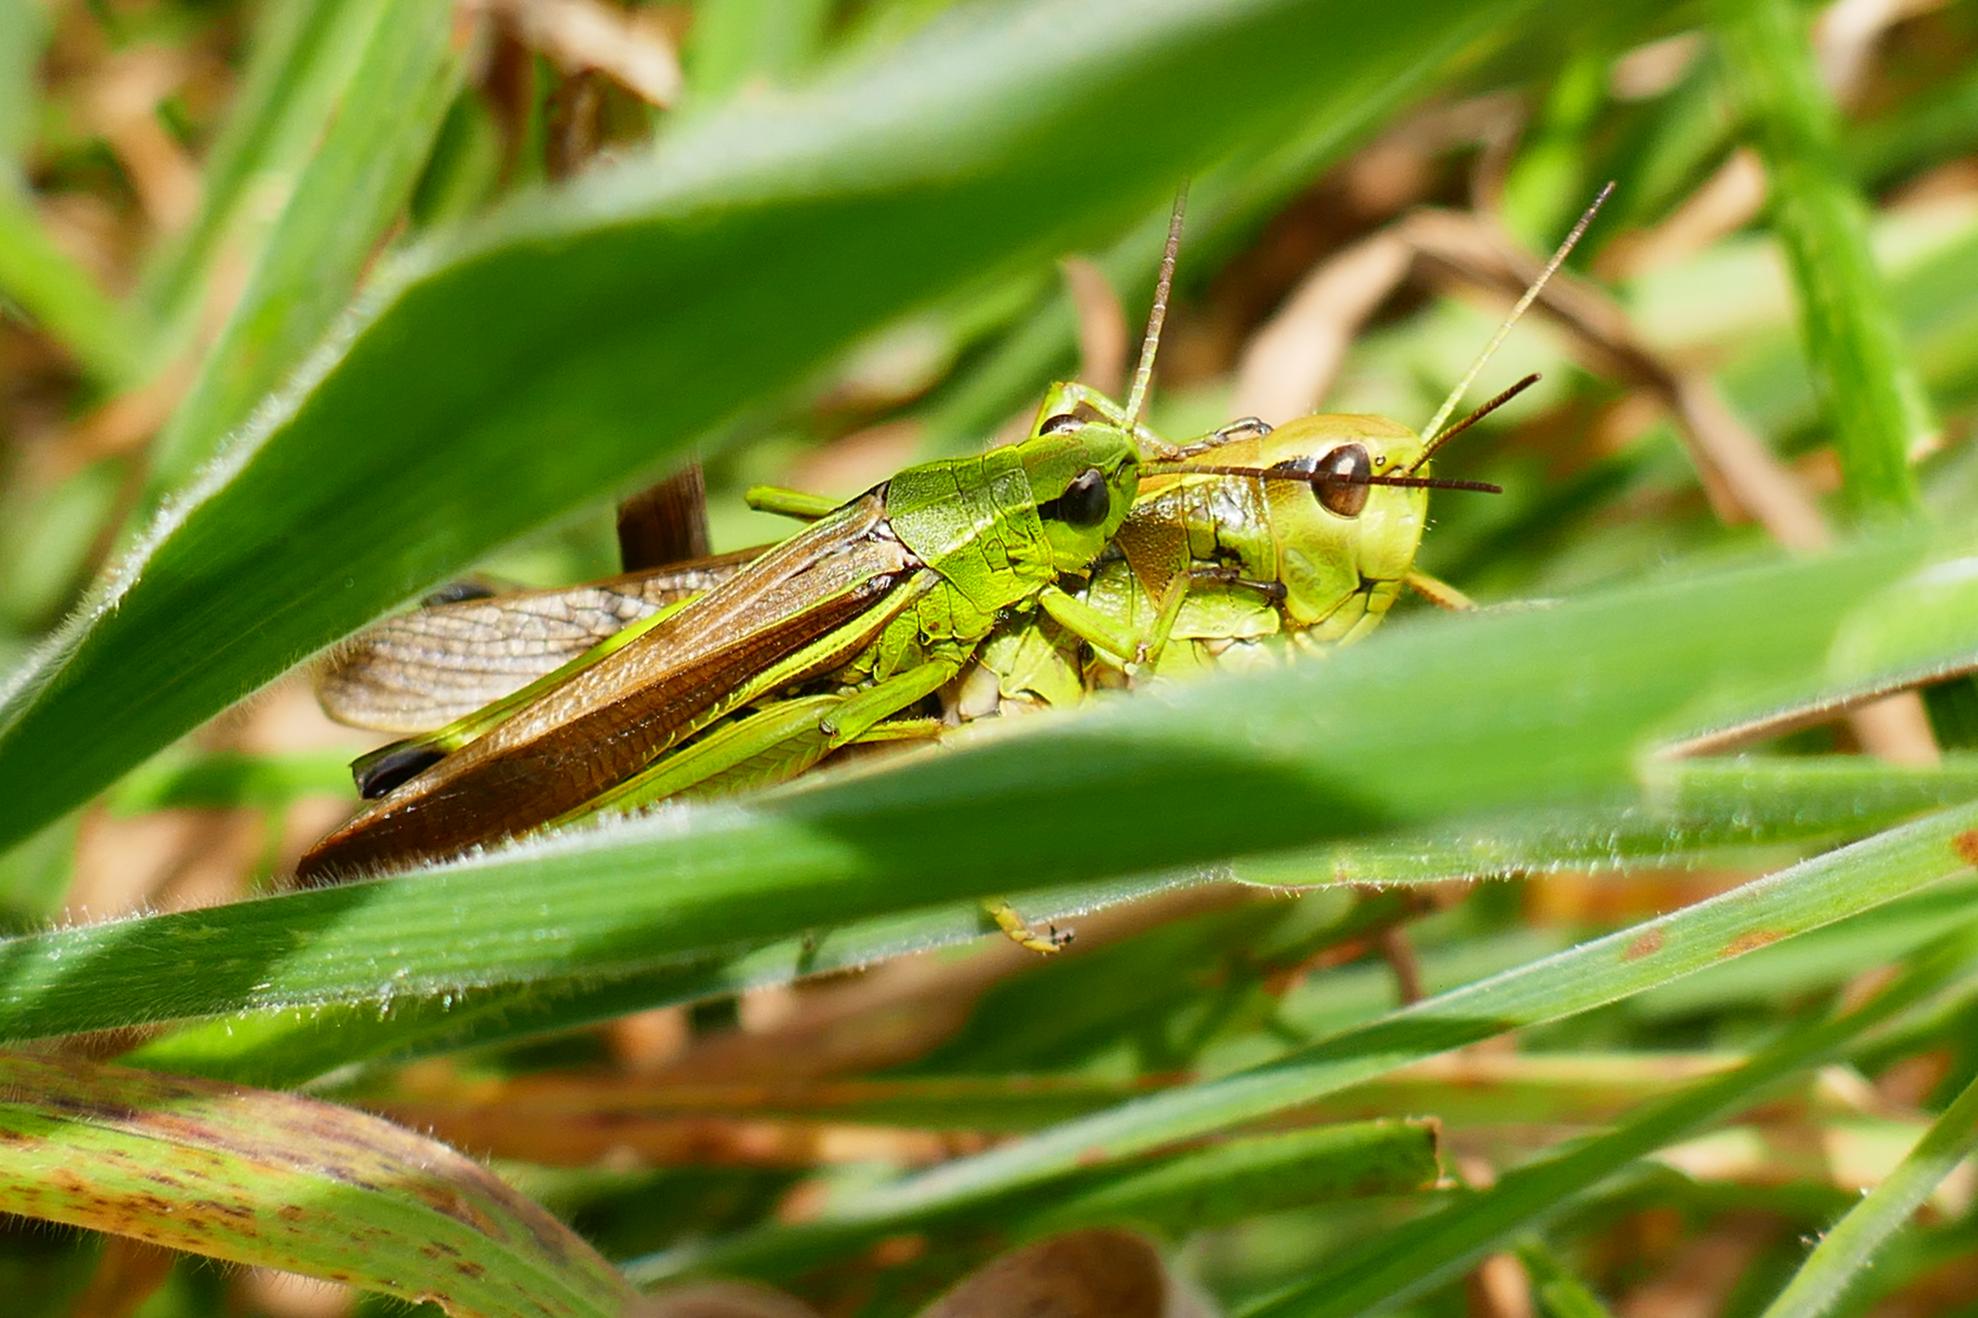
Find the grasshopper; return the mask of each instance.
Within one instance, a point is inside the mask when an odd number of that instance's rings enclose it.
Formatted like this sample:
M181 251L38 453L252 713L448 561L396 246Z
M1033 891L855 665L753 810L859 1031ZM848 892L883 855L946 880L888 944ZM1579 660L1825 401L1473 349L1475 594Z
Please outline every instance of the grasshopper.
M1225 426L1214 464L1197 461L1190 445L1169 461L1145 464L1136 506L1076 599L1108 619L1122 642L1099 652L1052 623L1012 622L989 638L957 701L962 722L1010 702L1065 705L1095 686L1119 685L1131 672L1170 677L1213 667L1232 668L1269 660L1286 648L1309 653L1361 639L1379 625L1407 585L1452 608L1468 605L1459 593L1414 568L1426 520L1429 488L1496 492L1493 485L1431 477L1427 462L1458 426L1429 443L1407 427L1373 414L1316 414L1273 429L1251 418ZM1080 386L1059 385L1045 411L1076 398L1076 409L1106 415L1118 406ZM1464 429L1536 381L1530 375L1464 420ZM1122 666L1115 655L1128 648L1136 662Z
M299 867L301 877L445 855L557 821L626 780L720 718L783 689L831 673L859 686L878 717L910 706L950 681L1006 611L1053 606L1059 577L1086 572L1129 512L1138 476L1138 452L1130 434L1096 423L985 454L910 467L767 551L713 588L630 629L635 633L492 727L407 780L312 848Z
M1216 443L1186 445L1144 465L1136 506L1077 600L1106 617L1130 645L1093 649L1047 620L1015 620L987 641L959 694L957 716L962 722L1011 705L1069 704L1096 686L1119 685L1129 670L1113 657L1131 647L1143 672L1167 677L1211 666L1228 669L1360 640L1378 626L1405 586L1446 608L1470 608L1465 596L1415 568L1431 488L1496 492L1494 485L1431 478L1430 463L1446 444L1538 381L1529 374L1451 425L1447 423L1468 389L1582 237L1614 186L1603 186L1420 433L1378 415L1317 413L1273 429L1254 418L1231 423L1212 436ZM1060 383L1045 397L1033 433L1089 418L1118 422L1124 414L1116 402L1082 385Z

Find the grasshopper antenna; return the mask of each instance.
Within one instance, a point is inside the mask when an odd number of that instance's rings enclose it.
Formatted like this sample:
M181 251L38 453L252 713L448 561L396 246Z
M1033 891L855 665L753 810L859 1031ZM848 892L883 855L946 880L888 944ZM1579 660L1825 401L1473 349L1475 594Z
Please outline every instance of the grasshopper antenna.
M1401 475L1350 475L1322 470L1308 471L1285 465L1264 468L1159 461L1142 466L1148 474L1219 475L1301 483L1315 486L1378 486L1421 488L1501 494L1502 487L1487 482Z
M1430 460L1439 449L1455 437L1509 402L1541 379L1540 374L1535 372L1527 375L1474 410L1462 419L1438 433L1426 446L1423 453L1408 469L1411 473Z
M1177 193L1172 207L1165 246L1147 326L1126 407L1124 427L1129 436L1135 433L1150 384L1160 337L1168 305L1187 199L1187 186L1185 182Z
M1526 385L1520 385L1500 396L1445 434L1442 428L1474 380L1576 245L1615 186L1611 180L1604 185L1534 281L1527 289L1466 373L1444 401L1424 431L1426 446L1423 456L1408 470L1421 466L1445 440L1472 424Z

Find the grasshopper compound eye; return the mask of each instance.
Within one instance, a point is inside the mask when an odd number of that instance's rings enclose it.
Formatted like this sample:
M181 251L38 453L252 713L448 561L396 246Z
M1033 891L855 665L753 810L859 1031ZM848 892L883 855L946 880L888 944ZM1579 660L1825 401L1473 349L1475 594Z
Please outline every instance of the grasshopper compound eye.
M1348 519L1357 517L1366 505L1372 480L1371 461L1366 447L1356 442L1338 445L1319 458L1300 457L1277 464L1273 469L1318 478L1309 481L1309 487L1318 503L1330 513Z
M1349 518L1357 517L1366 505L1369 495L1370 459L1366 448L1358 443L1348 443L1336 447L1319 460L1317 471L1325 480L1313 486L1314 494L1325 509L1339 516Z
M1041 515L1058 519L1075 528L1088 528L1102 525L1111 511L1112 497L1103 472L1095 466L1084 470L1067 485L1062 495L1040 506Z
M1049 435L1071 430L1083 424L1080 418L1072 413L1062 413L1050 417L1039 426L1037 431L1038 435Z

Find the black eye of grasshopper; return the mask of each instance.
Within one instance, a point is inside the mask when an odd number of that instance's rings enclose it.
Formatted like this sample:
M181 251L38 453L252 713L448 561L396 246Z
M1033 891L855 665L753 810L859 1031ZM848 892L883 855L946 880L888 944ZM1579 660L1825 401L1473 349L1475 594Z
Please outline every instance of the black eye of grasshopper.
M1084 422L1073 413L1064 413L1051 416L1038 427L1038 435L1048 435L1077 428Z
M1075 528L1088 528L1102 524L1111 510L1111 497L1103 473L1097 468L1087 468L1071 481L1059 497L1042 503L1039 508L1040 515L1047 519L1060 520Z
M1320 458L1301 457L1277 464L1275 469L1314 475L1320 478L1310 482L1309 487L1321 506L1335 515L1346 518L1356 518L1366 506L1373 472L1369 454L1362 444L1347 443L1335 447Z

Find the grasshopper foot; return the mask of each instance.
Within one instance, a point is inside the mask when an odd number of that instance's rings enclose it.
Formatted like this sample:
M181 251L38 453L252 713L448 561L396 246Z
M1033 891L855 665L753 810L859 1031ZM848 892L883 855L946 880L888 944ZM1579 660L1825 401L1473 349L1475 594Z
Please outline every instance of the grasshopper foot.
M1047 925L1044 933L1034 930L1008 902L998 900L983 903L986 910L1006 936L1027 950L1043 955L1055 955L1074 940L1074 930L1060 930L1053 924Z

